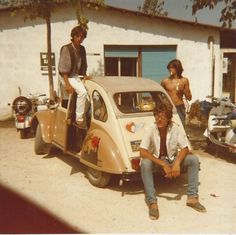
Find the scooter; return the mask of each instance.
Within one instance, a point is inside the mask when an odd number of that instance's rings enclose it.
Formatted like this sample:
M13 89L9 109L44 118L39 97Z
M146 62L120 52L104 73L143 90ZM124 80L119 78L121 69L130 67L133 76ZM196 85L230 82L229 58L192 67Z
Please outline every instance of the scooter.
M16 128L20 133L20 137L23 139L28 137L28 136L31 132L31 121L35 113L36 112L40 110L47 110L48 108L49 100L50 99L46 98L46 94L36 95L38 94L29 94L29 96L28 97L22 96L21 95L14 99L12 104L12 108L14 112L15 118L15 124Z
M220 98L211 97L212 101L212 107L209 113L208 121L208 125L204 133L204 134L207 138L208 143L211 144L211 143L217 146L224 148L229 152L235 154L236 154L236 105L233 104L228 97Z

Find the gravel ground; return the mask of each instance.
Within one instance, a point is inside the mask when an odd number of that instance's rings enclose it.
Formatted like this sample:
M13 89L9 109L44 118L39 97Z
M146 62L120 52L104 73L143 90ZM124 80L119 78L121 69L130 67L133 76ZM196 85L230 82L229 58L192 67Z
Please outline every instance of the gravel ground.
M236 233L236 225L235 221L236 215L236 164L236 158L231 157L226 154L214 156L204 151L206 146L205 141L199 128L193 128L189 135L196 153L199 157L201 162L200 181L199 189L201 202L207 209L207 213L199 213L186 206L186 175L183 175L175 180L171 181L162 178L156 179L156 183L158 194L160 217L157 221L150 220L148 216L148 209L144 201L144 195L142 182L130 182L121 187L114 182L108 188L102 189L96 188L89 183L85 176L85 168L77 159L63 154L59 151L53 151L50 155L37 156L34 152L34 138L20 139L12 121L0 122L0 178L1 192L7 192L21 198L29 205L36 207L49 216L52 221L51 229L58 227L54 231L49 229L50 225L46 226L39 217L34 221L35 214L25 206L20 211L18 205L6 200L12 198L9 196L4 198L6 202L2 201L4 193L0 194L0 201L4 204L0 205L0 233L8 232L39 233L63 232L104 233L175 233L179 234L186 233ZM31 216L31 223L22 217L27 212ZM121 191L125 192L123 197Z

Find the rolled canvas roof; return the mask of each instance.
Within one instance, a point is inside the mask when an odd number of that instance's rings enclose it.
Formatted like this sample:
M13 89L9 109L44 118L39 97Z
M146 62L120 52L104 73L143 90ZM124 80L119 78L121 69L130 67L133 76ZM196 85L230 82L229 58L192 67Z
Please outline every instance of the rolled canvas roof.
M163 91L164 90L161 85L154 81L149 79L144 78L130 77L118 77L106 76L104 77L96 77L92 79L92 81L102 86L106 91L112 95L113 94L119 92L123 92L142 91L152 91L159 90Z

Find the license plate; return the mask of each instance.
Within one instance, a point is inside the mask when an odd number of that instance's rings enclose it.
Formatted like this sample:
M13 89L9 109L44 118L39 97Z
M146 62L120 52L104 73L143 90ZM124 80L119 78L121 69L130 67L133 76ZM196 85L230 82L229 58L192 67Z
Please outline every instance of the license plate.
M229 147L229 152L234 153L236 153L236 147Z
M132 141L130 142L131 146L133 152L139 151L139 147L140 147L141 140L136 140L138 141Z

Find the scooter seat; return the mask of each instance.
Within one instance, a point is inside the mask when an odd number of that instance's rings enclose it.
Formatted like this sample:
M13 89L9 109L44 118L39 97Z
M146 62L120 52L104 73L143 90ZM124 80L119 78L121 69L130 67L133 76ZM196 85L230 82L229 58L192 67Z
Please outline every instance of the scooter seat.
M225 129L229 128L231 126L227 125L213 125L214 128Z
M212 119L215 120L225 120L227 117L227 115L223 115L221 116L216 116Z

